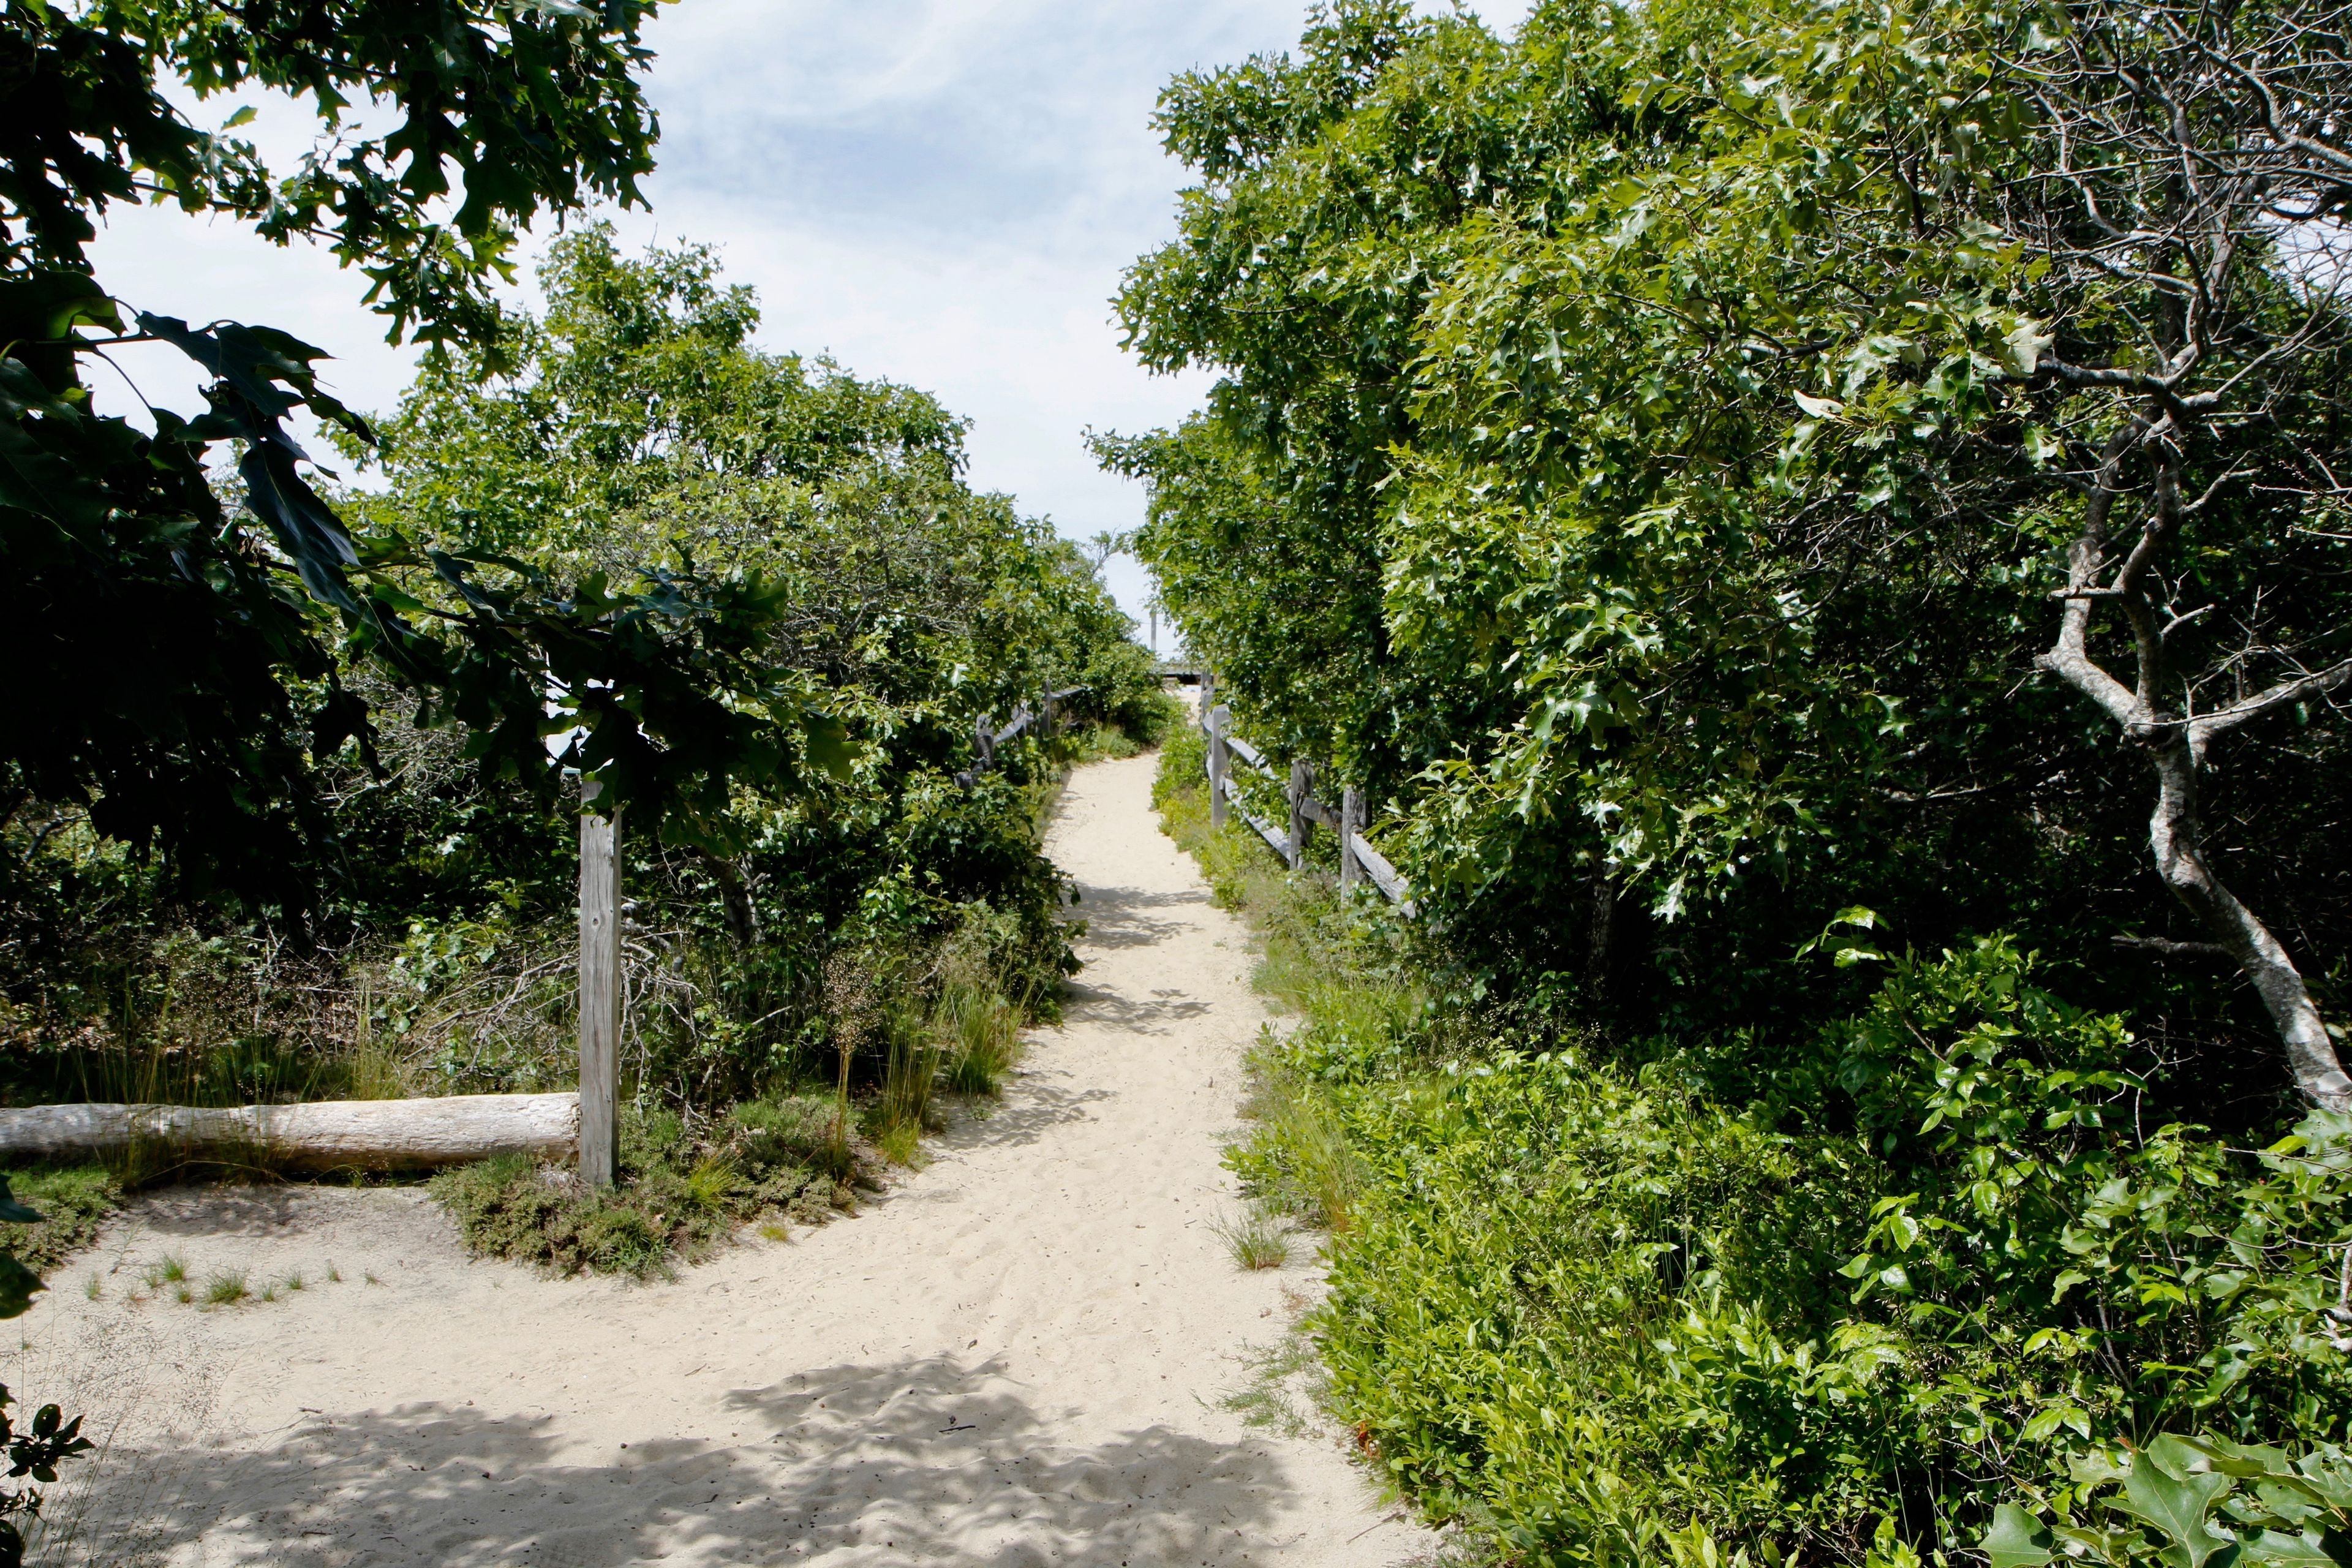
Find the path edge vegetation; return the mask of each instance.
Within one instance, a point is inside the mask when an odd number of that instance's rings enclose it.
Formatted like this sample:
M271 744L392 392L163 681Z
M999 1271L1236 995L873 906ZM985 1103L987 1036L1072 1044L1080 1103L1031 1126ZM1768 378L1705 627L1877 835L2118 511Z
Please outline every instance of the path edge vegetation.
M1306 1383L1380 1478L1493 1564L1848 1562L1876 1568L1972 1563L2021 1568L2054 1562L2341 1562L2352 1487L2343 1440L2345 1320L2339 1276L2350 1127L2323 1109L2266 1150L2238 1149L2194 1126L2133 1129L2132 1037L2121 1019L2076 1010L2035 984L2035 956L2006 934L1933 955L1877 953L1850 930L1795 962L1879 963L1885 979L1865 1012L1822 1031L1825 1074L1864 1085L1862 1127L1822 1137L1761 1100L1723 1095L1696 1066L1704 1047L1562 1029L1448 987L1411 927L1370 894L1343 905L1328 864L1292 875L1242 826L1211 829L1197 731L1166 745L1152 797L1163 827L1256 938L1255 984L1291 1020L1259 1036L1228 1163L1257 1212L1321 1233L1331 1292L1301 1323L1321 1365Z
M987 1115L1020 1058L1025 1027L1058 1017L1059 989L1004 975L988 963L984 910L943 940L867 953L831 1026L846 1037L839 1053L844 1071L832 1085L790 1081L692 1125L674 1112L625 1106L620 1127L620 1180L613 1189L582 1188L565 1169L517 1154L456 1168L433 1177L429 1188L451 1213L469 1250L568 1274L586 1271L664 1279L752 1228L770 1241L856 1211L861 1195L885 1191L894 1170L919 1168L923 1137L946 1131L956 1116ZM1099 758L1138 755L1146 746L1112 722L1097 722L1077 734L1039 748L1044 768L1022 789L1040 847L1068 770ZM879 1050L878 1081L853 1083L847 1066L852 1052Z
M621 1109L619 1184L607 1191L580 1187L565 1166L519 1153L450 1168L424 1180L474 1255L530 1263L557 1274L599 1273L663 1279L752 1229L770 1241L856 1211L861 1195L884 1190L894 1170L920 1166L922 1138L945 1130L956 1115L986 1115L1020 1058L1024 1029L1058 1016L1058 994L991 964L983 908L946 938L863 953L858 970L837 976L835 1026L852 1032L847 1052L878 1050L876 1080L790 1079L713 1113L688 1115L631 1097ZM376 1183L404 1179L359 1170L289 1178L258 1155L249 1164L185 1163L162 1151L136 1150L121 1162L23 1165L2 1175L42 1216L0 1237L0 1253L42 1273L89 1249L131 1193L171 1181ZM1069 770L1094 761L1139 755L1173 720L1173 700L1143 740L1099 720L1038 748L1036 775L1019 786L1034 838L1041 845Z

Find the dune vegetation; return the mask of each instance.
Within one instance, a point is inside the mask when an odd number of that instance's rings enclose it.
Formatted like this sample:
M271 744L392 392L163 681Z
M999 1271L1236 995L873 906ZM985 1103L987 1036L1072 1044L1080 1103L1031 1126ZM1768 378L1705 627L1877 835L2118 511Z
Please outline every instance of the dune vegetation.
M2328 6L1539 4L1516 33L1369 0L1317 12L1297 51L1177 78L1158 122L1192 174L1177 237L1133 265L1120 310L1146 363L1217 374L1206 408L1175 429L1097 439L1105 462L1153 486L1136 546L1243 736L1372 803L1370 836L1409 877L1417 916L1333 896L1328 835L1295 877L1244 827L1210 832L1197 737L1165 753L1165 822L1263 933L1262 983L1297 1019L1265 1040L1235 1170L1262 1205L1323 1229L1334 1290L1311 1324L1333 1408L1400 1487L1511 1563L2244 1562L2345 1561L2352 1084L2340 1067L2352 912L2350 692L2352 546L2340 477L2352 321L2344 308L2343 16Z

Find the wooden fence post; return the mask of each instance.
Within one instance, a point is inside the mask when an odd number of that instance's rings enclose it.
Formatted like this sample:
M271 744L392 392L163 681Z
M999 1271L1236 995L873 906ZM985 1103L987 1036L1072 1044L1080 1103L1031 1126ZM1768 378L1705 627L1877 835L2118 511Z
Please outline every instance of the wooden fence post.
M1213 709L1210 715L1209 761L1211 805L1211 819L1213 829L1223 829L1229 816L1228 783L1230 762L1223 721L1217 710Z
M1228 811L1226 784L1229 763L1223 722L1215 707L1208 709L1211 817L1213 829L1222 829L1226 824ZM1213 697L1213 689L1207 695Z
M1287 858L1290 869L1295 872L1305 869L1307 834L1311 831L1311 820L1307 814L1313 781L1313 768L1304 761L1294 761L1291 766L1287 794L1289 813L1287 841Z
M579 1178L593 1187L611 1187L616 1179L615 1117L618 1084L618 1040L621 1020L621 916L618 811L609 816L583 811L580 819L580 938L578 973L579 1107ZM583 805L594 802L602 788L594 780L583 780Z
M1354 839L1363 829L1363 800L1361 792L1356 785L1345 786L1341 808L1341 825L1339 830L1340 887L1343 896L1351 893L1361 874L1354 846Z

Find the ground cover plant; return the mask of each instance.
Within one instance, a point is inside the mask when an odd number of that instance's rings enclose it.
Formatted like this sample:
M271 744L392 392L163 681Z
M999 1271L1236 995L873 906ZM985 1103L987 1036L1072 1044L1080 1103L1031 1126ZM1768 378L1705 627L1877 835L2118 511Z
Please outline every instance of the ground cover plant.
M1880 982L1862 1013L1826 1023L1769 1094L1726 1095L1706 1068L1714 1040L1655 1039L1627 1048L1504 1005L1433 1003L1418 942L1380 903L1341 904L1325 875L1290 876L1245 827L1211 833L1194 762L1171 753L1160 787L1164 819L1227 901L1250 914L1265 950L1258 983L1296 1016L1254 1051L1244 1134L1228 1160L1256 1205L1324 1231L1332 1294L1308 1319L1328 1405L1393 1480L1502 1562L1857 1561L1968 1560L2011 1508L2026 1543L2005 1565L2066 1550L2041 1524L2087 1531L2114 1562L2167 1548L2104 1523L2112 1485L2166 1432L2332 1461L2349 1409L2340 1267L2352 1163L2352 1125L2322 1110L2266 1148L2251 1149L2189 1122L2147 1121L2167 1066L2116 1017L2076 1010L2040 986L2037 959L2004 935L1937 955L1863 958L1852 926L1804 961L1872 967ZM2325 1562L2296 1528L2246 1558Z

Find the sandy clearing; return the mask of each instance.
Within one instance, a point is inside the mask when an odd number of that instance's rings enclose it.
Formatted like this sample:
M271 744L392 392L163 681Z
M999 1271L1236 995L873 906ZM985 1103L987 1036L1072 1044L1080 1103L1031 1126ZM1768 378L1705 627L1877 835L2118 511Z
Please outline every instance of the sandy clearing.
M1433 1538L1376 1500L1332 1436L1290 1440L1247 1428L1219 1402L1246 1382L1245 1351L1273 1342L1317 1279L1311 1262L1252 1275L1234 1267L1210 1226L1238 1205L1217 1154L1237 1096L1240 1054L1265 1016L1246 984L1246 940L1151 817L1150 756L1081 769L1069 784L1048 846L1083 890L1084 963L1063 1027L1039 1033L1001 1109L934 1144L935 1161L855 1219L730 1250L669 1286L555 1279L462 1258L446 1218L415 1193L314 1190L177 1193L141 1202L97 1253L58 1270L0 1375L22 1394L86 1410L110 1447L90 1497L68 1498L40 1561L192 1564L788 1563L1384 1564L1426 1553ZM255 1289L299 1270L305 1288L275 1302L205 1310L146 1295L141 1274L167 1251L185 1258L193 1279L238 1268Z

